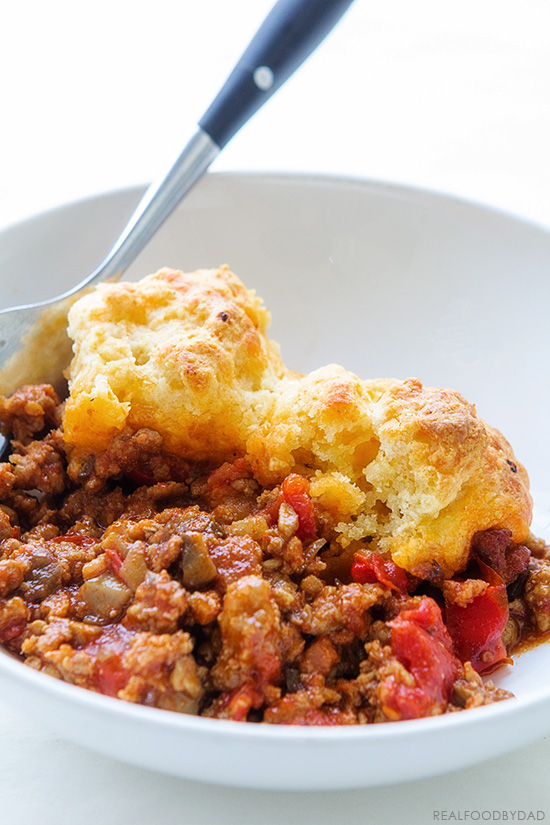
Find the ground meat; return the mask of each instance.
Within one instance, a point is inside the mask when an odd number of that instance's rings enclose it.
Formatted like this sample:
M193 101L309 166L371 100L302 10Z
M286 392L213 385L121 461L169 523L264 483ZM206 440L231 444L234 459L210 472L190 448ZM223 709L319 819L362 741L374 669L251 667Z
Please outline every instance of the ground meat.
M529 615L529 611L524 597L522 598L514 598L509 603L509 611L508 620L502 636L502 641L509 655L513 651L516 646L525 636L527 631L531 626Z
M462 677L456 680L453 686L453 703L449 709L451 710L460 709L467 709L489 704L512 697L511 693L495 686L491 680L485 682L468 662L464 666Z
M533 564L533 568L530 573L525 586L525 600L531 619L540 632L545 633L550 632L550 561L544 560Z
M17 441L26 442L47 428L54 429L59 426L61 419L59 398L51 385L28 385L20 388L8 398L0 397L0 431L6 435L10 435Z
M188 633L178 631L171 634L154 635L142 633L135 635L121 661L121 671L131 675L125 685L116 693L121 699L185 713L197 713L202 692L202 685L197 667L192 655L193 643Z
M267 687L280 682L282 651L280 632L280 612L271 596L269 583L258 576L244 576L228 586L219 620L222 644L218 660L212 671L212 677L215 687L223 692L217 704L221 712L214 714L236 719L245 718L251 708L262 707Z
M550 557L550 547L545 540L535 536L531 533L525 543L531 553L531 556L537 558L546 558Z
M461 607L465 607L473 602L476 597L486 592L489 586L488 582L478 579L467 579L464 581L454 581L452 580L443 582L441 589L446 602L450 602Z
M333 519L309 498L309 481L294 472L279 486L261 489L244 457L218 466L185 463L163 452L161 436L148 429L120 434L108 451L83 462L64 453L59 400L50 387L24 387L9 399L0 399L0 427L12 440L0 468L0 642L34 668L78 686L129 701L174 711L242 721L314 726L379 723L458 711L507 698L509 694L483 679L461 655L458 640L449 636L453 611L473 611L485 619L493 648L510 651L529 634L550 632L550 564L548 547L530 538L529 548L512 544L506 529L476 534L472 546L472 563L463 576L444 582L442 574L423 582L405 574L367 542L343 549L336 541Z
M223 593L231 583L245 576L261 575L262 550L256 541L247 536L230 537L219 543L214 544L210 549L210 556L216 568L220 587Z
M264 721L271 724L322 726L333 725L352 724L356 722L355 715L340 708L341 694L333 688L327 687L323 675L313 675L304 689L288 694L270 706L264 714Z
M198 591L188 594L187 598L191 623L196 623L200 625L206 625L210 624L216 620L221 610L221 600L219 594L215 591L210 590L206 591Z
M21 597L17 596L7 600L0 599L0 642L8 642L21 635L30 617L30 610Z
M83 648L101 636L100 628L64 617L56 617L48 622L39 619L29 624L25 631L20 650L26 657L27 662L36 669L43 670L52 675L83 687L94 688L93 678L93 662Z
M20 559L7 558L0 562L0 597L5 597L20 587L28 570L28 563Z
M15 485L15 478L13 465L8 462L2 462L0 465L0 500L6 500L9 496Z
M144 580L137 589L134 600L127 609L123 624L130 629L149 630L156 633L168 633L177 631L179 619L185 614L187 606L186 592L178 583L170 578L165 570L160 573L148 572Z
M187 474L188 464L163 453L163 439L157 432L143 428L134 433L128 431L116 436L113 441L109 450L98 454L92 459L88 459L83 463L78 455L74 456L68 464L68 473L71 479L91 491L97 491L103 488L108 479L123 475L140 484L150 484L164 481L183 480Z
M104 490L96 494L91 493L81 488L71 490L59 508L58 513L58 519L61 525L67 529L84 518L88 519L90 524L98 527L101 535L105 529L121 516L128 503L120 487L115 487L112 491Z
M497 572L506 584L512 583L527 570L531 554L527 547L513 544L511 540L511 531L504 529L494 529L475 534L472 543L472 550L474 555Z
M328 637L322 637L315 640L308 646L301 659L300 664L300 669L303 674L313 674L318 673L326 677L331 671L340 661L340 655L335 646Z
M18 451L10 456L10 462L13 466L14 486L21 489L35 489L45 493L54 494L63 492L66 482L63 458L59 451L59 447L55 439L49 437L41 441L32 441L26 446L19 442L17 447Z
M367 633L370 619L369 610L376 604L384 599L384 590L376 585L363 585L353 584L329 587L327 585L311 605L306 605L298 623L304 633L316 636L322 636L329 635L335 643L348 644L356 638L365 638Z

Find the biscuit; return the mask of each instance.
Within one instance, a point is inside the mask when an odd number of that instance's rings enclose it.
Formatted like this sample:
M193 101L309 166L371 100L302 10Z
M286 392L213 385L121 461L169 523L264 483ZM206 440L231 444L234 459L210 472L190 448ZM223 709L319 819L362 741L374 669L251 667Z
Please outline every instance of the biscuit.
M473 534L496 526L510 529L516 542L527 539L532 506L526 473L501 434L484 424L473 407L456 391L423 387L418 379L362 381L338 366L328 366L298 380L285 381L269 418L247 441L247 450L256 476L261 483L274 484L293 471L311 477L310 493L335 519L342 544L356 543L368 538L375 542L370 546L391 557L400 566L425 579L439 571L449 577L466 566Z
M69 316L69 332L75 343L64 422L65 438L69 449L84 455L106 450L116 434L146 427L161 433L166 451L191 460L225 461L246 454L257 479L264 486L279 484L291 471L310 478L310 495L332 519L337 540L345 547L359 549L366 542L415 575L426 578L442 575L449 577L466 566L474 533L491 528L509 528L516 543L527 539L532 507L527 476L504 437L479 419L473 406L453 390L426 388L417 380L363 380L334 364L303 376L285 370L276 345L265 336L270 316L261 302L226 268L187 274L165 269L134 284L103 285L74 304Z
M65 440L70 447L93 454L106 449L114 437L126 429L134 431L145 426L161 434L166 451L195 460L223 461L243 453L247 436L267 414L270 397L284 371L276 346L264 335L270 318L262 302L225 268L186 274L167 268L136 283L104 284L78 301L70 310L68 331L75 344L69 379L70 393L64 416Z

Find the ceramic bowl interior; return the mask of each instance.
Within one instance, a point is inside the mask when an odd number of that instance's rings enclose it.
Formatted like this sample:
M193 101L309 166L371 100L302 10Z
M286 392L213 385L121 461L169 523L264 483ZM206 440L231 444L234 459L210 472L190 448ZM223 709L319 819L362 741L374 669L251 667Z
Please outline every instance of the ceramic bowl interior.
M550 232L508 215L442 195L375 182L297 175L215 174L206 177L188 197L126 274L134 280L165 265L188 270L226 263L265 300L273 315L271 334L280 344L286 364L303 372L335 361L364 377L419 377L424 384L458 388L486 420L503 431L530 475L536 503L534 531L550 540L550 485L548 481L550 385L548 363L550 348ZM400 781L458 768L519 745L550 732L550 644L524 654L498 680L517 695L517 700L445 717L351 730L280 729L187 717L126 704L73 687L34 672L5 654L0 655L0 694L51 725L60 735L139 765L192 778L246 786L288 788L345 788ZM75 283L98 264L124 225L142 191L138 188L109 193L37 216L0 233L0 307L49 298Z

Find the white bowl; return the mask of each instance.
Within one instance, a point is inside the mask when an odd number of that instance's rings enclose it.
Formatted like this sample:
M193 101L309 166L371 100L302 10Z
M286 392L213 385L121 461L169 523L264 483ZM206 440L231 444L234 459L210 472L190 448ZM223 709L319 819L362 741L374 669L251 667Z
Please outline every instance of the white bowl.
M127 273L134 279L166 265L189 270L226 263L263 297L273 314L272 336L281 343L286 364L304 372L328 362L340 362L363 377L418 377L427 385L455 387L476 404L481 416L503 431L530 472L537 506L535 532L550 540L550 486L548 482L550 386L548 360L550 349L550 232L513 217L442 195L365 181L309 176L218 174L204 178ZM542 645L524 654L497 680L518 697L492 706L436 718L356 728L311 729L248 724L192 717L130 704L77 688L33 671L3 651L0 655L0 695L63 737L128 762L188 778L241 786L286 789L324 789L362 787L420 778L467 766L520 746L550 732L550 645ZM92 270L112 244L142 192L133 189L110 193L49 212L0 233L0 307L54 296Z

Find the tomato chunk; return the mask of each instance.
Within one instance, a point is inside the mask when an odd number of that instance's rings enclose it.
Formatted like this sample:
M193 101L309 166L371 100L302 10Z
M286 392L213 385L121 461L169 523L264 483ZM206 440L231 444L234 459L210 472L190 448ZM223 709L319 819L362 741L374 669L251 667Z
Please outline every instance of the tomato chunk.
M264 700L263 692L261 692L252 680L245 683L224 696L224 701L228 718L238 721L246 721L249 711L253 708L260 708Z
M313 504L309 495L309 481L301 475L293 473L286 477L282 484L282 489L283 497L286 503L291 506L298 516L299 524L297 534L299 538L306 541L316 538L316 524Z
M211 472L207 481L208 489L211 491L216 488L226 486L239 479L251 477L246 458L242 457L232 462L226 462Z
M383 710L390 719L408 719L424 717L442 711L449 698L452 686L458 674L459 662L453 652L451 639L444 625L440 609L434 600L424 596L416 607L403 610L389 624L392 629L391 644L392 653L414 678L414 685L408 684L394 676L390 676L382 683Z
M116 549L108 547L105 552L108 557L110 561L110 565L115 575L118 575L121 568L123 564L123 560Z
M133 635L122 625L113 625L105 628L101 636L85 645L84 650L94 659L94 666L92 678L93 687L101 693L111 696L116 696L129 682L131 674L123 665L123 657L129 646Z
M454 644L455 652L463 662L470 661L475 670L481 673L491 671L499 664L509 660L502 639L502 634L507 623L509 612L505 581L491 568L479 560L479 565L483 578L489 585L485 591L477 596L468 604L462 606L451 600L446 599L446 623Z
M409 585L407 574L392 561L385 558L378 553L372 551L365 553L356 553L354 557L354 562L351 568L351 575L354 580L361 584L378 582L382 584L387 588L399 592L407 592Z
M251 709L261 708L265 700L265 690L267 685L280 681L280 659L265 647L254 652L256 668L249 678L233 690L222 694L220 706L225 709L225 715L229 718L239 721L245 721Z
M0 631L0 643L5 643L19 637L25 628L27 623L26 619L15 619L6 626Z
M131 675L121 667L119 655L115 655L95 665L94 681L98 691L103 694L110 696L117 696L118 692L126 686Z

